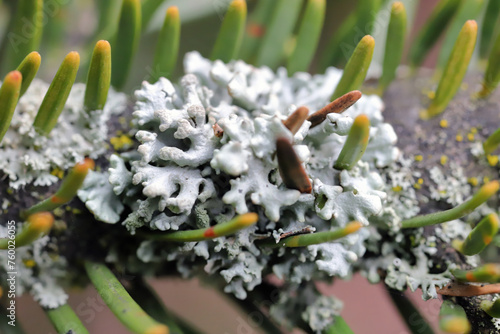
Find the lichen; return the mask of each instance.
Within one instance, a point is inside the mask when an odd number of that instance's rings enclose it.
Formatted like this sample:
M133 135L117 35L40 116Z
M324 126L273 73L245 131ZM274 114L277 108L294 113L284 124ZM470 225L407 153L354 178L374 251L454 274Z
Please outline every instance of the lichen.
M33 295L34 299L38 301L42 307L55 308L66 303L68 296L62 287L67 286L67 262L63 256L58 256L49 252L47 247L50 241L50 237L46 236L35 241L32 245L16 248L15 259L15 267L11 268L12 263L7 252L0 252L1 269L0 276L4 282L11 277L9 273L14 273L16 285L16 297L28 292ZM8 228L0 225L0 238L7 238ZM17 229L21 229L23 224L17 224Z
M105 223L115 223L119 221L120 215L123 211L124 207L115 193L111 184L109 183L107 174L91 171L90 171L86 178L82 187L78 192L78 195L83 202L85 202L87 209L94 214L96 218Z
M382 215L384 205L388 200L382 168L393 164L399 157L394 130L382 118L383 105L379 97L363 97L356 104L341 115L331 114L323 124L312 129L306 120L294 135L282 123L299 106L305 105L312 113L329 103L331 92L339 80L341 72L332 68L324 76L298 73L289 78L283 68L275 74L266 67L256 68L237 60L226 65L219 61L211 62L194 52L186 55L185 62L186 74L177 85L163 78L154 84L146 83L135 94L137 98L133 122L138 149L111 156L111 168L98 176L92 174L79 195L97 218L118 215L122 212L112 205L91 205L92 194L95 202L114 200L109 194L110 188L125 207L127 216L122 223L134 234L137 229L182 230L203 227L231 219L236 215L251 211L260 214L257 225L231 236L193 243L172 244L156 241L143 241L137 252L138 258L149 266L147 271L159 270L165 261L175 261L177 269L183 277L190 277L201 270L210 275L218 275L225 284L225 291L241 299L261 283L264 276L272 272L285 281L295 284L312 284L313 280L331 277L349 277L355 270L355 264L366 252L364 243L370 236L369 230L362 230L337 242L311 246L300 249L272 251L258 246L256 240L274 236L278 242L283 233L308 233L338 228L355 219L370 226L370 220ZM336 171L333 167L355 117L363 113L371 120L371 138L364 158L350 171ZM277 138L287 138L292 144L313 186L311 195L287 188L282 181L276 156L276 142ZM315 298L317 305L311 303L303 315L314 329L320 330L325 327L340 310L314 313L325 308L325 300ZM108 176L109 187L97 181Z

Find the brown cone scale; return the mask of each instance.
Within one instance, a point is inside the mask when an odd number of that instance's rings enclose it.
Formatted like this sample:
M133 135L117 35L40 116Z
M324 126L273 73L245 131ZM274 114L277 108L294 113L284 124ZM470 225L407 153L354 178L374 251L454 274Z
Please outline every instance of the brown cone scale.
M292 133L292 134L296 134L306 119L309 113L309 109L307 107L301 106L288 117L283 123Z

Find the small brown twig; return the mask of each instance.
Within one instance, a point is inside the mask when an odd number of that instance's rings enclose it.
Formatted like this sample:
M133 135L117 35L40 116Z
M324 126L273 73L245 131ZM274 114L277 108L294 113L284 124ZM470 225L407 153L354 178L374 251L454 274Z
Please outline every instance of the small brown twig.
M312 226L307 226L303 228L302 228L299 230L294 230L280 234L280 240L288 237L303 234L307 234L314 233L314 230Z
M500 283L496 284L484 284L480 285L474 284L467 284L456 282L452 282L452 283L443 288L437 289L437 293L443 295L459 297L469 297L490 294L500 293Z

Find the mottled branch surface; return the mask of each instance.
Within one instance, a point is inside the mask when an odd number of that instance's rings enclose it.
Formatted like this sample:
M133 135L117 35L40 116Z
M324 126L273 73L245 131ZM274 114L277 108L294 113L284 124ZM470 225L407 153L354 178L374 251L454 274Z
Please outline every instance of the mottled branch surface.
M481 185L483 178L498 179L498 169L489 165L485 157L481 162L471 154L471 144L475 141L483 141L500 126L500 94L494 94L487 100L475 100L471 98L480 88L481 77L477 75L469 75L456 96L445 111L440 115L429 120L420 120L420 113L428 107L430 101L429 94L435 87L437 83L433 81L430 72L422 71L417 78L399 79L390 86L383 99L386 106L384 113L385 120L393 126L398 136L398 146L406 157L421 155L423 160L414 162L415 168L423 173L424 185L430 183L429 170L434 166L440 166L446 176L452 172L450 163L454 162L463 168L467 177L476 177ZM488 295L478 297L454 297L457 303L465 309L472 326L472 333L493 333L497 331L494 327L488 315L479 308L480 300L492 298ZM437 245L438 251L431 259L437 267L449 260L464 268L469 268L465 263L465 258L448 244L442 243ZM432 201L428 203L420 202L421 213L429 213L451 208L447 203ZM434 226L425 227L425 235L434 235ZM429 197L428 187L423 186L419 191L420 194ZM446 156L446 163L442 164L442 156ZM470 136L471 132L475 137Z

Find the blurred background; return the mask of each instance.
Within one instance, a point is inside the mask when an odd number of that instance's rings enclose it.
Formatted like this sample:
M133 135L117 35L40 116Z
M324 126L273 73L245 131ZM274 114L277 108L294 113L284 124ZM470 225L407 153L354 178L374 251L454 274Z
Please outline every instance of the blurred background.
M259 318L252 315L239 312L238 307L233 307L231 301L209 287L201 285L196 279L188 281L177 279L161 279L149 281L160 296L168 309L188 321L207 334L256 334L265 333L259 330ZM380 285L372 285L363 277L356 275L349 281L336 280L333 285L320 285L325 294L336 296L344 302L343 317L355 334L410 334L387 294L384 287ZM83 291L73 291L70 296L69 304L80 317L91 334L130 334L106 307L93 287L89 287ZM18 299L18 318L28 334L57 334L46 317L42 309L28 296L24 296ZM406 294L419 308L422 315L432 324L436 334L441 333L436 325L441 302L437 300L423 301L420 292Z
M150 3L162 3L143 27L140 44L125 91L130 92L138 88L143 80L149 80L153 69L151 67L159 31L163 22L166 9L170 6L178 6L182 23L181 36L180 55L195 49L205 56L209 56L226 9L231 0L151 0ZM79 51L81 58L81 66L78 74L81 82L86 78L85 65L89 60L97 38L95 32L99 25L95 3L102 0L46 0L50 5L45 11L48 17L45 23L43 38L39 52L42 56L42 65L37 77L47 81L51 81L65 55L70 51ZM357 4L358 0L349 1L341 0L327 0L327 12L322 35L317 54L320 55L333 34ZM419 28L438 0L401 0L407 9L409 22L412 28L408 37L410 42L413 38L415 30ZM387 1L385 12L378 14L372 34L376 41L374 63L380 62L384 50L387 19L391 3L396 0ZM0 4L0 37L7 28L10 5L18 0L2 0ZM437 57L438 46L436 46L424 66L432 67ZM182 55L178 60L174 76L178 77L182 72ZM247 0L249 14L258 0ZM12 69L0 68L2 77ZM317 63L313 61L310 71L315 72ZM116 13L110 20L118 20L119 6ZM0 47L4 48L8 41L3 40ZM411 43L406 44L407 49Z
M172 5L178 5L182 22L181 35L181 55L188 51L197 50L206 56L210 53L226 7L230 0L165 0L144 30L140 47L125 92L130 93L139 86L142 81L150 78L152 69L147 64L152 64L154 49L166 8ZM258 333L258 319L249 314L238 313L229 300L219 293L195 280L185 281L178 279L155 279L150 281L169 309L207 333L234 334ZM44 29L50 32L50 38L45 36L41 46L42 64L38 77L50 82L65 55L72 50L80 52L83 64L89 59L94 42L93 32L98 23L93 0L52 0L57 4ZM369 284L361 275L355 275L351 281L336 280L332 285L319 284L324 294L332 294L344 301L343 317L356 334L380 333L393 334L410 334L391 303L383 286ZM82 291L71 291L69 303L81 317L89 332L99 334L104 333L129 334L104 305L93 288L89 287ZM19 298L18 316L28 334L56 334L40 308L28 295ZM328 0L327 13L321 45L325 45L328 39L356 5L357 1ZM407 0L414 19L411 32L408 38L408 46L438 0ZM423 302L418 291L409 295L439 334L436 325L440 301ZM0 8L0 31L7 28L7 6L15 0L6 0ZM424 64L431 68L437 59L437 46ZM379 32L375 29L374 36L377 42L384 39L385 30ZM182 61L179 61L175 76L182 74ZM248 0L249 12L256 2ZM80 70L81 81L87 71ZM313 63L310 71L316 70Z

